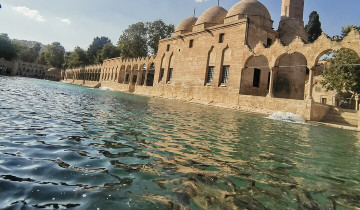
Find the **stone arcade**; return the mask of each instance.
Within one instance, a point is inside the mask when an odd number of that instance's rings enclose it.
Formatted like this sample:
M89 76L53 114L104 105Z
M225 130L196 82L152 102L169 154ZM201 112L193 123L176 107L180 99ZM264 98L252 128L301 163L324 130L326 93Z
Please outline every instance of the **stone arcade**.
M264 5L256 0L242 0L233 6L229 11L219 6L212 7L205 11L199 18L189 17L179 23L172 37L160 41L158 54L154 57L132 59L116 58L107 60L100 66L94 66L78 69L68 69L62 73L63 80L76 84L100 87L107 87L116 90L148 95L209 103L223 104L238 107L247 107L272 111L283 111L301 114L308 120L321 121L331 107L320 103L325 101L320 97L313 98L314 81L322 68L319 60L327 52L344 48L352 49L360 56L360 33L353 31L341 41L333 41L324 34L312 44L308 44L303 21L304 0L282 0L281 20L278 31L273 29L273 23L270 13ZM329 99L327 103L333 101Z

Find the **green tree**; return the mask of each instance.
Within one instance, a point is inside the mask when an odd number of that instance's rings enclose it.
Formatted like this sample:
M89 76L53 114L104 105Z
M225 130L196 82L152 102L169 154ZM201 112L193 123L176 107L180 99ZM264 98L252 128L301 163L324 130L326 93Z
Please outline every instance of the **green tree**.
M105 44L101 51L97 54L96 61L96 63L102 63L104 60L112 58L119 57L121 53L120 52L119 48L118 48L111 43L106 43L108 44Z
M75 47L74 51L70 53L67 53L67 55L65 57L64 67L67 68L74 68L84 66L86 66L88 63L86 51L81 48L77 46L78 47Z
M156 20L152 22L147 22L146 25L148 36L148 45L151 54L156 54L158 50L159 41L162 39L167 38L171 36L175 29L175 28L173 24L170 24L168 25L161 20Z
M147 29L144 23L142 22L138 22L138 23L130 25L123 33L120 37L118 42L118 46L121 52L121 56L129 58L144 57L148 55L147 36Z
M360 94L360 66L350 64L360 64L360 59L356 52L348 49L342 49L334 53L332 57L326 59L329 63L329 67L325 71L321 72L324 78L322 82L323 87L327 90L335 91L341 95L349 94L350 93L354 95Z
M341 38L343 38L349 34L351 30L354 30L352 29L359 31L360 33L360 26L350 25L349 25L345 27L342 27L342 33Z
M306 31L308 36L308 40L311 44L313 42L321 35L323 31L322 31L320 19L319 14L315 11L313 11L310 15L309 17L309 21L307 25L306 24L305 28Z
M92 43L93 44L90 44L87 51L88 59L89 63L92 64L96 63L96 59L97 55L102 49L106 44L111 43L111 40L107 37L95 37Z
M36 63L44 65L48 64L46 62L45 56L45 52L41 52L37 58L36 61Z
M34 46L30 47L30 48L24 45L21 46L18 53L18 58L23 61L25 62L34 63L39 55L41 49L41 45L40 43L36 43Z
M70 60L70 56L72 52L67 51L66 53L65 51L64 58L64 62L62 67L64 68L62 69L66 69L70 68L69 65Z
M3 58L7 60L11 60L15 58L16 58L17 54L16 55L16 50L12 43L11 42L7 34L0 34L0 58Z
M45 60L47 64L57 68L61 68L64 62L64 59L65 49L59 42L55 42L47 46L46 47L44 53Z

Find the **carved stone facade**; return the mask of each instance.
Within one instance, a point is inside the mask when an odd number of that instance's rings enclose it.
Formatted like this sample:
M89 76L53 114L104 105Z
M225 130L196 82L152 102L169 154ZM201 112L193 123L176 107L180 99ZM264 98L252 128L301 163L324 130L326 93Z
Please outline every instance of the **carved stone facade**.
M271 17L265 6L256 0L243 0L236 4L228 11L218 6L210 8L198 18L188 18L180 23L172 37L160 40L158 53L156 57L133 59L116 58L104 61L103 65L99 67L100 75L97 86L106 87L116 90L148 95L166 97L212 104L223 104L235 107L250 107L258 110L281 111L291 112L303 115L308 120L320 121L330 108L313 100L314 78L320 65L319 60L325 53L343 48L352 49L360 56L360 33L353 31L341 41L333 41L324 34L314 43L308 44L302 33L291 31L292 29L285 26L278 31L273 30ZM303 22L302 18L303 1L284 0L283 6L289 6L289 13L285 9L282 21L295 20L301 23L299 31L303 31ZM279 31L288 33L286 40L280 36ZM88 80L84 80L76 83L86 84ZM66 75L75 70L66 70ZM69 81L69 77L65 76L65 80ZM297 2L293 8L293 2Z
M0 61L0 74L12 76L31 77L29 78L47 79L57 81L61 81L61 71L53 68L51 66L25 62L17 60L13 61L7 61L1 58Z

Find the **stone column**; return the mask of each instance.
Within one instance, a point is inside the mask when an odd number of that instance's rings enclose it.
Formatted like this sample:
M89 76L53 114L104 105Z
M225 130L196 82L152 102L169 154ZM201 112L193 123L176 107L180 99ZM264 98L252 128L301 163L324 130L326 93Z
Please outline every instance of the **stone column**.
M143 86L147 86L147 79L149 71L150 70L146 70L145 73L145 77Z
M274 84L275 71L275 67L272 67L270 70L270 79L269 88L269 92L266 97L270 98L274 98L273 88Z
M360 130L360 111L356 112L358 113L358 127Z
M135 84L138 85L140 85L141 82L142 70L138 69L140 70L137 70L137 80Z
M307 99L310 100L312 100L313 99L312 94L313 85L313 81L314 67L313 67L309 69L309 86Z
M359 110L359 95L356 95L355 98L355 102L356 106L355 104L355 110Z

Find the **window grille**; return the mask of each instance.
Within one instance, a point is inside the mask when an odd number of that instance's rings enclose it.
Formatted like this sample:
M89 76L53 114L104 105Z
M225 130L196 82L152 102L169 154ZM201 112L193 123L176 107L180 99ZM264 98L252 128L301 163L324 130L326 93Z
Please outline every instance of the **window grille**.
M173 68L169 68L168 78L168 82L172 80L172 78Z
M208 70L207 76L206 83L210 83L213 82L214 68L214 66L210 66L209 65Z
M161 67L160 74L159 82L161 82L163 78L164 74L164 69L162 68Z
M229 72L230 66L223 66L221 81L221 83L228 83L229 76Z

